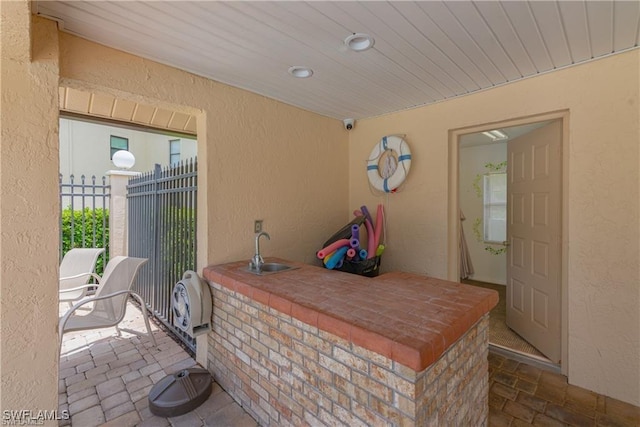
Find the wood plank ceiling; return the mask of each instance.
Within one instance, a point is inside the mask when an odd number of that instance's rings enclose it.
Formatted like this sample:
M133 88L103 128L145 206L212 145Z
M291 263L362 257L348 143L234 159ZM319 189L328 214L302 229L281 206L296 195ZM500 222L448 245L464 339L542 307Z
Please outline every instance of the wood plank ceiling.
M59 21L62 30L102 44L272 98L334 118L365 118L441 101L638 47L640 39L640 1L375 1L371 2L289 1L147 1L35 1L33 12ZM375 40L375 47L363 52L350 51L344 44L344 39L353 33L369 33ZM297 79L288 74L289 66L308 66L315 72L311 78Z
M168 110L114 97L108 94L97 93L65 87L59 87L59 107L61 111L102 119L119 122L123 124L131 124L143 127L149 127L169 131L195 135L197 128L196 116Z

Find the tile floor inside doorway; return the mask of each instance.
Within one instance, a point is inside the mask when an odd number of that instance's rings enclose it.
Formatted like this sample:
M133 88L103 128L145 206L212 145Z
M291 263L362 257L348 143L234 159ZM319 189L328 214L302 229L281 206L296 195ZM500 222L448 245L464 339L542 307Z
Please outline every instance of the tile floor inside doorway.
M148 337L124 332L121 337L117 336L114 328L69 333L64 336L60 367L59 394L59 411L69 410L70 420L60 421L61 426L85 427L100 426L173 426L196 427L200 426L253 427L259 425L214 382L212 394L205 403L191 412L174 418L163 418L152 415L148 406L148 392L155 383L165 376L195 365L193 358L169 336L152 323L152 330L159 346L153 347ZM489 357L489 426L595 426L640 427L640 408L567 384L567 378L490 352ZM145 332L142 314L135 305L129 304L126 317L121 326L130 330ZM67 306L60 305L62 315Z
M504 348L513 350L545 360L548 359L534 347L507 326L506 321L506 286L467 279L461 282L467 284L495 290L499 293L499 303L490 311L490 316L489 339L490 343Z

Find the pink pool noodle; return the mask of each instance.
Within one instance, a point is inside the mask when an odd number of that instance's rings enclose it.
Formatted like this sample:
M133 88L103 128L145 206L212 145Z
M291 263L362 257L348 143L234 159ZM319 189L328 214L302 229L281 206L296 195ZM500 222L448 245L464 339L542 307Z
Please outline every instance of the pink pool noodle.
M348 239L340 239L336 241L317 252L317 258L322 259L329 254L334 251L343 246L349 246L350 244L350 240Z
M367 257L370 258L374 257L376 248L375 243L375 236L371 222L367 219L365 219L365 224L367 231L368 235L367 250Z
M374 222L370 214L366 205L362 205L361 208L362 213L365 217L365 219L369 220L372 226L373 226ZM373 237L373 234L372 235Z
M383 205L379 204L377 208L377 212L375 230L375 241L374 248L378 248L380 241L382 237L382 233L384 225L384 216Z
M361 211L356 209L356 210L353 211L354 216L358 217L359 216L363 216L362 212Z
M349 248L347 251L347 257L352 258L356 255L356 250L353 248Z

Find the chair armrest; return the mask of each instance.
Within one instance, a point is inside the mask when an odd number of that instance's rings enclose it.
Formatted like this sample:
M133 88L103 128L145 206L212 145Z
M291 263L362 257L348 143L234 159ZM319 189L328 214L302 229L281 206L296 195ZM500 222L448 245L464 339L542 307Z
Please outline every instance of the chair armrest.
M82 273L75 275L71 276L61 277L59 280L61 281L74 279L79 278L84 276L88 276L92 277L97 280L98 284L100 282L101 278L100 276L92 272L85 272L87 273Z
M77 287L65 289L60 289L59 292L60 294L69 292L73 292L94 287L100 284L86 284Z

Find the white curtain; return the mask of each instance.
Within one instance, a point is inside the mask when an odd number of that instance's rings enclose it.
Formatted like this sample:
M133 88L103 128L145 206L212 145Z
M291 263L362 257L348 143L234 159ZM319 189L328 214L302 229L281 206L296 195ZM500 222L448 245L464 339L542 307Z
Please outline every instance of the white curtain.
M465 279L474 273L472 262L470 256L467 245L464 233L463 224L465 217L460 209L460 231L459 235L460 267L460 278Z

